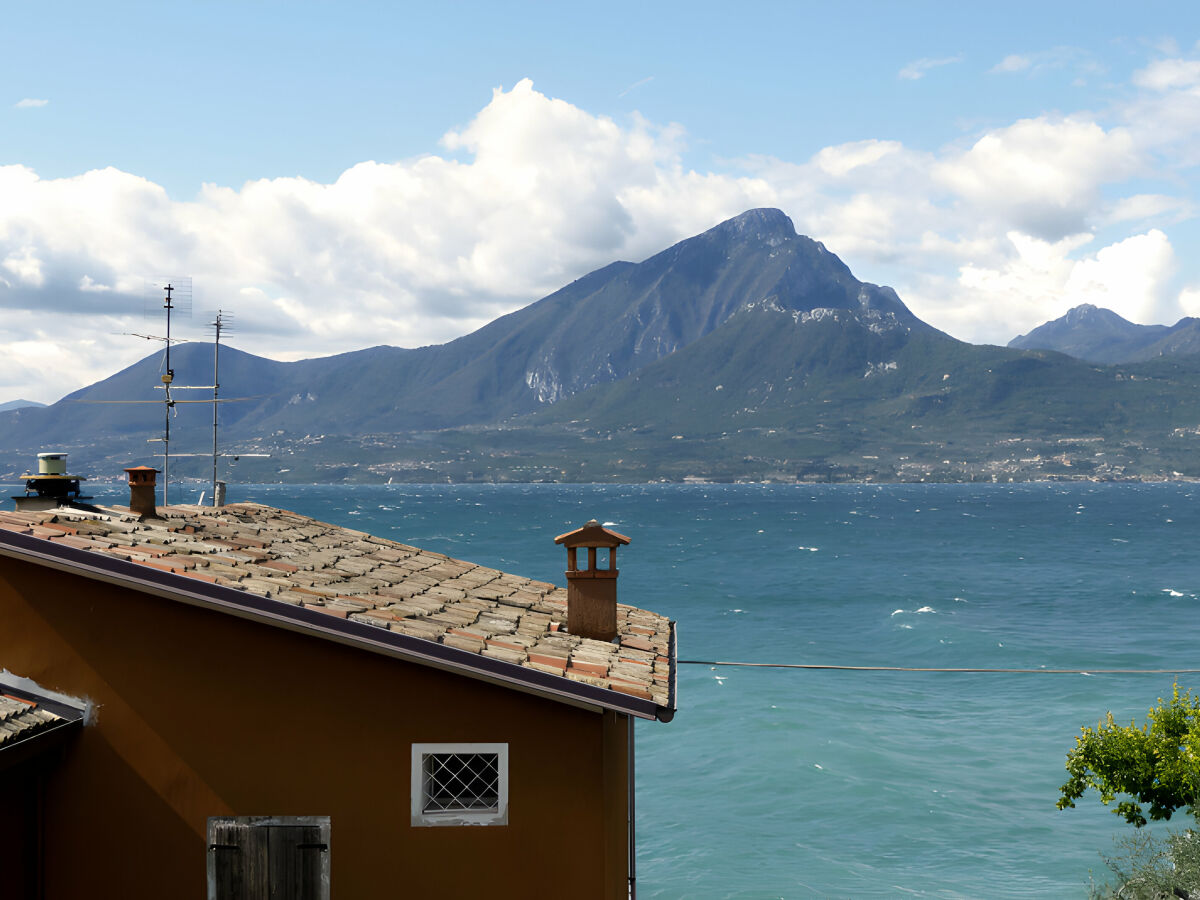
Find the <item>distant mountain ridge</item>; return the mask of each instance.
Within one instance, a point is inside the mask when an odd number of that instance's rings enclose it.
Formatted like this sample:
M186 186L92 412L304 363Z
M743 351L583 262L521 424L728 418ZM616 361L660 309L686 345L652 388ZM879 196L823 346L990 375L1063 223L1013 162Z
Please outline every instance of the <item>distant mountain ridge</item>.
M47 405L43 403L21 399L0 403L0 412L17 409L35 407L43 407Z
M1137 326L1108 311L1085 307L1016 340L1054 344L1047 350L977 346L958 341L916 318L892 289L861 282L822 244L799 234L778 209L750 210L638 263L614 262L523 308L448 344L414 349L380 346L324 358L280 363L224 346L221 359L222 445L243 455L240 480L344 481L547 480L935 480L1200 476L1200 355L1186 354L1197 319L1172 326ZM27 469L31 455L46 448L70 450L73 470L117 474L124 465L152 460L163 425L161 351L48 407L0 412L0 462L11 474ZM212 345L185 344L171 350L177 399L202 399L181 385L212 383ZM171 420L173 454L210 447L211 417L208 407L178 405ZM1150 362L1102 366L1063 354L1129 353L1134 345ZM174 476L203 476L202 460L172 459Z
M1053 350L1086 361L1107 364L1138 362L1165 356L1200 353L1200 318L1185 317L1174 325L1142 325L1130 322L1113 311L1083 303L1062 316L1013 339L1007 346L1014 348Z
M711 333L748 304L767 303L798 313L837 309L924 331L935 331L913 315L890 288L859 282L841 260L818 242L797 234L790 219L777 209L753 209L636 264L618 261L591 273L544 298L448 344L409 350L384 346L323 358L284 364L224 349L221 378L227 396L253 396L261 399L225 406L222 416L230 435L270 431L358 433L444 428L495 421L536 411L600 384L617 381ZM76 392L45 411L23 411L22 428L60 441L71 433L118 434L161 417L161 410L117 405L114 401L149 400L163 396L155 388L162 354L155 354L116 375ZM206 383L205 366L211 368L211 350L200 344L185 344L171 350L177 384Z

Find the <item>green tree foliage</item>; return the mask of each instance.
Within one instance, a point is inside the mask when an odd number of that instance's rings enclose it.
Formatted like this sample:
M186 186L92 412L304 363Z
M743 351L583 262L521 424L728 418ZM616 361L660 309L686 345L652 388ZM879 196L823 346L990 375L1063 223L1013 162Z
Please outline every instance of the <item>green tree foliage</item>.
M1144 725L1117 726L1110 711L1096 729L1084 727L1074 749L1068 753L1066 766L1071 778L1062 786L1058 809L1072 807L1088 788L1096 788L1104 805L1109 805L1120 795L1130 797L1119 802L1113 812L1138 828L1148 823L1142 804L1148 806L1150 820L1166 820L1181 807L1200 820L1200 695L1193 697L1191 690L1183 694L1176 684L1170 702L1161 699L1149 711Z

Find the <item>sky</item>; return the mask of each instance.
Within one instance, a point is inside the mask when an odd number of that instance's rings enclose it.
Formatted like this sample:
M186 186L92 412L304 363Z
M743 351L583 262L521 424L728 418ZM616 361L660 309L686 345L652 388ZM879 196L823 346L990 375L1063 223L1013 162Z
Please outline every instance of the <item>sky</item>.
M485 3L115 2L2 5L0 36L0 398L49 402L135 362L159 346L129 334L163 334L159 284L190 276L193 314L175 317L172 335L205 341L213 310L232 314L234 347L285 361L385 344L412 347L451 341L616 259L638 261L751 207L778 207L866 281L890 285L919 317L963 341L1002 344L1084 302L1106 307L1137 323L1170 323L1199 312L1200 3L1174 3L728 2Z

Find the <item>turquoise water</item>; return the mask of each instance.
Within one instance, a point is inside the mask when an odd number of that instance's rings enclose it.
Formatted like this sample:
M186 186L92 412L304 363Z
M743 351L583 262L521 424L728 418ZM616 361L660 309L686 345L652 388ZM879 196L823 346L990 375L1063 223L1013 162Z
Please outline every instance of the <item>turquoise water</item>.
M561 583L565 559L552 538L594 516L633 538L621 556L620 597L678 620L680 659L939 667L1054 668L1198 668L1200 485L897 485L893 486L231 486L230 499L258 500L492 566ZM1081 725L1094 725L1107 709L1128 722L1171 689L1172 675L1013 675L814 671L681 665L678 714L673 722L637 724L638 882L640 897L1082 897L1123 824L1091 797L1062 813L1054 808L1066 753ZM1200 686L1200 675L1183 675L1181 684Z

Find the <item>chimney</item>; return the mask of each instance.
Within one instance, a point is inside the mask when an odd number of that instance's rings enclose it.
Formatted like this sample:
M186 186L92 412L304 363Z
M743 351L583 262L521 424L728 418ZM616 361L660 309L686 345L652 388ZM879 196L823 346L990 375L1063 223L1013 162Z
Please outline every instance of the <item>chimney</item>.
M159 470L146 466L137 466L124 469L127 474L130 491L129 509L142 518L158 518L155 502L156 476Z
M610 642L617 636L616 606L616 581L619 573L616 564L617 546L631 542L628 537L604 528L595 520L591 520L581 528L555 538L555 543L565 545L568 553L567 584L568 632L581 637ZM602 548L608 548L607 568L598 568L597 551ZM588 551L586 568L581 569L578 564L577 552L580 547Z
M67 473L65 452L47 451L38 454L38 473L26 473L20 477L26 482L26 492L24 496L13 497L17 510L43 510L80 503L91 498L82 496L80 482L87 479L82 476L71 475Z

